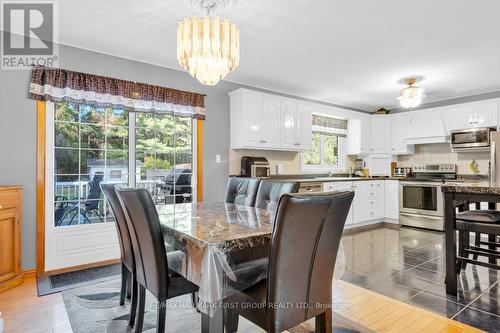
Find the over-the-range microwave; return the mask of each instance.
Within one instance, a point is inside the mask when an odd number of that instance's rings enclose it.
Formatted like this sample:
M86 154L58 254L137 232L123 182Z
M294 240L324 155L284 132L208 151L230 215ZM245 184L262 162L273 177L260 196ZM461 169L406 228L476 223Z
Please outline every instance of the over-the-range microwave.
M490 142L491 132L496 131L496 128L483 127L481 128L472 128L456 130L451 131L450 140L452 151L456 152L465 151L485 150L489 150L490 146Z

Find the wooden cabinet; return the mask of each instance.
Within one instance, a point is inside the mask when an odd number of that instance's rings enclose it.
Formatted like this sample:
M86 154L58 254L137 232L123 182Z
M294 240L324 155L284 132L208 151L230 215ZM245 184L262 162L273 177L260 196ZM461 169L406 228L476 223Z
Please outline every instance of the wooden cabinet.
M239 89L230 93L230 106L231 110L230 119L230 141L232 149L239 149L243 148L256 149L302 151L311 149L312 116L310 108L297 101L287 98L245 89Z
M23 274L21 266L21 228L22 206L22 187L10 186L8 187L0 187L0 292L16 286L23 282Z

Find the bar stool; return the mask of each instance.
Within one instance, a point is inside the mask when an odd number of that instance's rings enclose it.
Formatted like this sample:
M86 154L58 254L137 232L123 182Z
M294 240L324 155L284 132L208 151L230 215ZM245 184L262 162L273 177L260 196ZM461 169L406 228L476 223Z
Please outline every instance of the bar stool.
M500 269L500 265L495 264L500 257L500 252L496 248L500 248L500 244L497 240L500 235L500 211L494 210L496 203L488 203L488 210L480 210L480 203L475 203L477 210L468 210L469 202L462 206L463 211L456 213L456 228L459 232L459 243L458 247L459 253L457 258L458 262L458 270L465 269L467 263L470 263L496 269ZM470 232L474 232L475 236L474 245L470 245ZM478 260L479 256L488 257L488 264ZM488 241L481 241L481 234L488 234ZM474 255L472 259L468 258L470 254ZM488 248L480 247L485 244Z

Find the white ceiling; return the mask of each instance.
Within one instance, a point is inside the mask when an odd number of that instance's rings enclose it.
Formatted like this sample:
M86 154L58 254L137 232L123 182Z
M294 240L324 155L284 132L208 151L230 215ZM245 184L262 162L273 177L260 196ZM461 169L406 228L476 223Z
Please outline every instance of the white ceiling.
M220 12L220 16L230 18L240 28L241 62L237 70L227 76L227 80L370 111L383 107L395 107L398 91L403 87L396 81L411 74L426 77L420 85L425 88L428 102L500 90L500 0L243 0L238 0L235 5ZM59 2L60 18L60 42L83 48L181 70L176 59L176 25L184 17L202 13L187 0L152 0L148 1L126 0L65 0Z

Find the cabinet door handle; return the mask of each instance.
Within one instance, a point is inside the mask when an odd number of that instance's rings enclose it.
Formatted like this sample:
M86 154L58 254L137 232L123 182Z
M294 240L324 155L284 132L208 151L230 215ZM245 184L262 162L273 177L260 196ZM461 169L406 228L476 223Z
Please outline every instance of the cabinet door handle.
M260 143L266 143L268 141L264 140L260 140Z
M294 143L295 146L299 146L301 144L299 143Z

